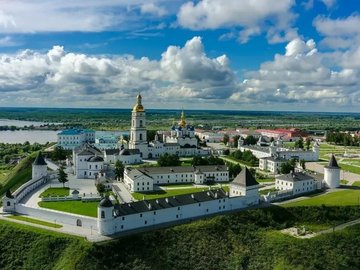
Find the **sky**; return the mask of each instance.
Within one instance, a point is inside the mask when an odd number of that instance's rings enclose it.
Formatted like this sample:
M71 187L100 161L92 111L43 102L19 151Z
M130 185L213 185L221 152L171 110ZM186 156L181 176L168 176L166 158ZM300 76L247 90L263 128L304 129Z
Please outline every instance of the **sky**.
M360 112L360 0L212 0L185 1L175 0L88 0L84 1L62 0L0 0L0 107L131 108L138 93L142 93L144 108L183 109L250 110Z

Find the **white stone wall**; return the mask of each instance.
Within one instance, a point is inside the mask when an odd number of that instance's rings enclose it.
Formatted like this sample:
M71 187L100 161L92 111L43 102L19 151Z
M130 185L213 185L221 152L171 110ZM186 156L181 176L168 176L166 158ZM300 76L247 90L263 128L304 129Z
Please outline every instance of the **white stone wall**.
M336 168L326 168L325 166L324 171L324 179L325 185L329 188L336 188L340 186L340 169Z
M32 180L36 180L46 176L47 174L47 165L32 165Z
M317 189L317 182L315 181L311 178L301 181L288 181L277 179L276 178L275 184L275 188L278 190L291 190L293 191L293 195L296 195L313 191Z
M70 225L75 226L81 222L81 227L91 229L98 230L97 222L97 218L94 218L78 215L47 209L35 208L29 207L22 204L17 204L15 208L17 213L21 213L22 214L27 215L54 223Z

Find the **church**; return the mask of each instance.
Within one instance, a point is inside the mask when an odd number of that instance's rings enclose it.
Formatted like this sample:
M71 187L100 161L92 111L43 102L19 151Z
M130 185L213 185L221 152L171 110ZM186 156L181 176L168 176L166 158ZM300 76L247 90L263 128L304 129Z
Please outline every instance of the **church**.
M147 140L146 117L144 106L142 104L142 97L140 93L137 97L137 101L132 111L130 136L129 149L138 149L142 158L147 159L157 158L166 153L181 156L205 156L211 154L209 149L199 147L197 138L195 136L195 131L194 127L186 123L185 115L183 111L178 125L172 126L170 135L157 133L154 140L149 142Z

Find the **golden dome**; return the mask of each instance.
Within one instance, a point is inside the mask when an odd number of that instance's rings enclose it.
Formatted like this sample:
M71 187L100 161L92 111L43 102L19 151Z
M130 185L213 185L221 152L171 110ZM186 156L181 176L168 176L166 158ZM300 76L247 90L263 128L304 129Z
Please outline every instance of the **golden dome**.
M185 115L183 110L181 114L181 119L179 123L179 126L183 128L187 127L186 126Z
M134 106L132 111L135 112L144 112L144 108L142 104L141 105L142 99L142 95L141 97L140 92L137 96L137 102Z

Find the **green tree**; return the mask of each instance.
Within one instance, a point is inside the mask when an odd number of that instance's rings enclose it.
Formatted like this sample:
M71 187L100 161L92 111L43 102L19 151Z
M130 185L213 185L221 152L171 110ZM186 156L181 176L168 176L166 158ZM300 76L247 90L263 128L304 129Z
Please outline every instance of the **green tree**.
M65 187L65 183L68 182L68 176L66 172L65 173L65 169L64 166L60 166L58 170L58 181L63 184L63 187Z
M180 166L181 164L181 162L178 156L176 155L165 153L165 154L160 156L157 161L157 164L162 167L171 166Z
M296 147L294 148L298 148L303 149L304 147L304 141L302 137L300 137L300 139L296 141L294 146Z
M117 160L115 164L115 175L117 179L122 179L124 175L124 170L125 168L123 164L120 160Z
M244 144L247 145L255 145L257 142L257 140L254 136L251 135L247 136L244 140Z
M147 138L148 142L152 141L154 140L157 133L157 130L147 130Z
M5 155L4 158L4 163L7 164L10 162L10 158L11 159L9 155Z
M56 147L55 147L53 152L51 153L51 157L54 161L65 160L67 156L67 153L66 152L62 147L58 146Z
M225 149L223 152L224 155L229 155L230 154L230 150L229 149Z
M224 134L223 138L223 142L226 146L229 141L229 135L228 134Z
M232 140L233 138L233 147L236 148L238 147L238 141L240 137L239 135L234 135L236 136L233 136Z
M307 137L305 143L307 151L308 150L310 149L311 140L310 137Z
M98 183L96 186L98 193L102 194L103 193L105 192L105 185L101 183Z
M300 161L300 165L304 171L306 168L305 160L303 159L301 160Z

